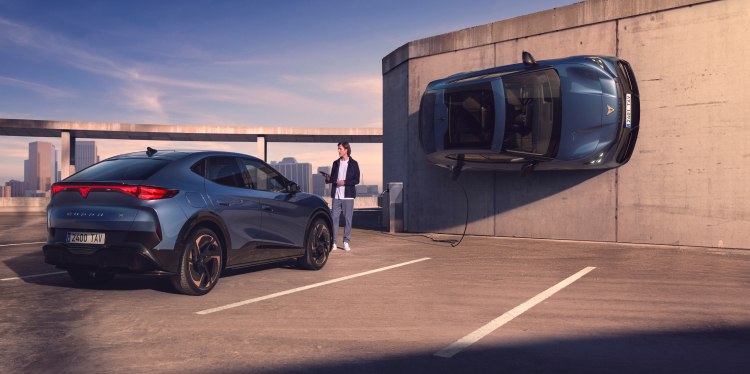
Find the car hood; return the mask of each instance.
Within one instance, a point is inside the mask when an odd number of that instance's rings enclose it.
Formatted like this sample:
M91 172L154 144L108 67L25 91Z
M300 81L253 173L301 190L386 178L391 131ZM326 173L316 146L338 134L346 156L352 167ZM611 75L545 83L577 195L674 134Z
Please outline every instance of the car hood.
M575 160L585 158L598 151L601 140L610 138L613 127L616 133L616 121L619 116L617 99L614 95L604 93L601 79L609 79L590 67L578 64L569 64L557 68L561 79L562 113L562 122L559 151L556 158L562 160Z

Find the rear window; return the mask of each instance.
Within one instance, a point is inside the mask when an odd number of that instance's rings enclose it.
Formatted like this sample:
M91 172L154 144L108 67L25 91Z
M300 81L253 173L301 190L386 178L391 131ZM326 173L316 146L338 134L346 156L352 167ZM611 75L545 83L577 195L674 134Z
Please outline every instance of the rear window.
M146 180L171 161L159 159L142 159L130 158L128 159L122 159L106 160L91 166L71 176L64 181L69 182L90 182L120 180Z

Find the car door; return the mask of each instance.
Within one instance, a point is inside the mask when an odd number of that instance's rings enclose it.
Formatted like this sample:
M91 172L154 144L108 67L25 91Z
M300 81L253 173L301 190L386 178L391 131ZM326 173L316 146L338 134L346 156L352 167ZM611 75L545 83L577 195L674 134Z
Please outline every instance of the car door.
M260 205L251 184L247 179L237 157L225 156L218 156L206 158L206 192L213 206L214 210L223 220L229 233L231 241L231 248L227 248L227 262L229 266L250 262L255 258L261 236L261 214Z
M309 209L299 203L299 194L288 192L289 181L274 169L260 160L247 158L240 160L252 181L256 191L261 211L262 230L260 234L263 242L262 248L258 248L257 253L261 259L271 259L295 256L303 254L304 235L309 215Z

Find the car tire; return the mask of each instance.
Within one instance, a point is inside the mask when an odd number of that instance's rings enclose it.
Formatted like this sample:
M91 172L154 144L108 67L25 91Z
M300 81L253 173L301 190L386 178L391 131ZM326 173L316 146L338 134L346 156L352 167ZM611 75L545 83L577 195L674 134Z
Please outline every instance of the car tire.
M177 275L172 278L172 282L177 291L184 294L198 296L207 294L217 283L221 273L222 267L222 247L221 242L216 234L211 230L207 228L200 228L189 235L188 239L182 254L180 264Z
M302 258L298 259L298 263L299 267L310 270L319 270L326 264L331 247L331 235L329 226L323 218L315 218L309 228L305 244L305 254Z
M79 285L85 287L100 287L112 281L115 277L115 273L111 272L101 271L75 270L72 269L67 271L69 275L72 280Z

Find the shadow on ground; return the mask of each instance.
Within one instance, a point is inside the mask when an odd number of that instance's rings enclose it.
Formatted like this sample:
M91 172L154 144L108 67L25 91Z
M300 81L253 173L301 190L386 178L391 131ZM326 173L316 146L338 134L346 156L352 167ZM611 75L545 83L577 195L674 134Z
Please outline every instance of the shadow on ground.
M338 362L327 365L299 367L285 367L261 372L268 373L417 373L534 373L538 372L553 373L746 373L750 365L750 325L717 329L686 331L667 331L608 336L591 338L548 340L525 344L511 344L487 348L471 347L450 358L435 357L433 351L366 359L354 362ZM224 373L260 372L255 367L245 370L232 370Z

